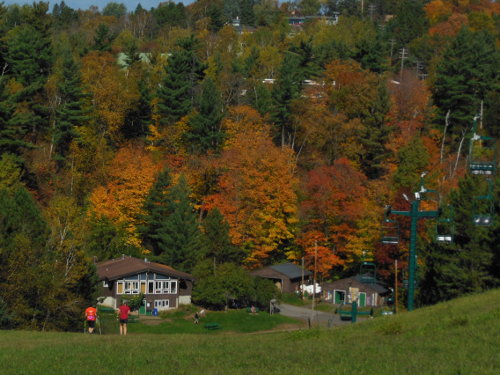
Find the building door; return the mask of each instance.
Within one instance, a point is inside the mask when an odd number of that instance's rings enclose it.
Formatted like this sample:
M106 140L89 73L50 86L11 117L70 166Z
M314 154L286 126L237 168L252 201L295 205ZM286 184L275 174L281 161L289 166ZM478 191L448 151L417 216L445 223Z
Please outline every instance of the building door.
M361 307L365 307L366 305L366 294L365 292L361 292L360 294L359 292L359 299L358 306Z
M345 291L339 290L334 290L334 303L337 304L344 304L345 302L345 295L346 295Z

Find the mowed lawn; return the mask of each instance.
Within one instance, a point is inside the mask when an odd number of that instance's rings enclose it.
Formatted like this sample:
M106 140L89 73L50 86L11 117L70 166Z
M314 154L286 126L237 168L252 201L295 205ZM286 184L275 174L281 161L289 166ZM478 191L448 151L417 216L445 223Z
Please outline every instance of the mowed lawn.
M500 290L494 290L486 293L470 296L395 316L386 316L338 328L266 333L244 333L221 329L214 333L169 334L132 333L125 337L114 335L84 335L80 333L46 333L19 331L0 331L0 374L191 374L334 374L500 374Z

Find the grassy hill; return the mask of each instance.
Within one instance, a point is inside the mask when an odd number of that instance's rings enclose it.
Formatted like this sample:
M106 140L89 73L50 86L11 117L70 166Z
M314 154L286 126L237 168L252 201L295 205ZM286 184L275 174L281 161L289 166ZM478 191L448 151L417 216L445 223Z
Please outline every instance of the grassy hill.
M125 337L114 335L93 336L73 333L44 333L20 331L0 331L0 374L94 374L190 374L313 374L500 374L500 289L485 293L466 297L408 313L378 318L346 327L318 330L302 330L286 332L247 334L220 331L216 334L146 334L132 333Z

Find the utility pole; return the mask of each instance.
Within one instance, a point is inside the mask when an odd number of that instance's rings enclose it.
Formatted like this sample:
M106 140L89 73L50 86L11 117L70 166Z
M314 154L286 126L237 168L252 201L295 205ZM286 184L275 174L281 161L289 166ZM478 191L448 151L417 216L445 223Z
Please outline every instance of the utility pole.
M411 207L409 211L397 211L389 209L388 214L393 214L407 216L411 218L410 229L410 239L408 275L408 311L412 311L414 308L414 300L416 277L416 262L417 256L416 252L417 230L417 224L419 219L426 218L436 218L440 215L438 210L420 211L420 203L423 195L427 192L432 192L431 190L427 190L423 185L423 178L425 174L424 172L421 176L422 179L420 191L414 193L415 197L411 203Z
M314 264L313 283L313 289L312 308L312 312L314 312L315 303L316 287L316 274L317 268L316 270L317 251L317 241L315 241L315 247Z
M396 258L395 263L395 288L394 286L395 294L395 312L397 315L398 301L398 261Z
M395 39L392 38L389 40L390 44L390 64L392 67L393 51L395 43Z
M302 285L301 292L302 300L304 300L304 292L305 288L304 281L304 257L302 257L302 268L301 277L302 275L301 282L302 280L301 287Z
M400 69L400 82L402 83L403 78L404 60L408 58L408 50L403 47L400 51L401 66Z

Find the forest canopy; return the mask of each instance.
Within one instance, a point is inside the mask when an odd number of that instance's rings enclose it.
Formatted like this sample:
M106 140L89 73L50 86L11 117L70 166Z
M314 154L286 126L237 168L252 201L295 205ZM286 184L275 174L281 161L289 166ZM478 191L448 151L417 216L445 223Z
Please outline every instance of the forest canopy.
M199 275L199 289L194 291L198 303L221 299L206 287L212 279L223 287L229 282L220 275L236 278L248 291L260 286L243 271L287 261L317 268L320 280L333 280L357 274L363 261L376 261L380 281L393 286L395 260L405 270L408 262L409 220L398 217L400 242L396 245L383 244L385 206L404 211L410 206L403 196L411 197L424 186L437 194L421 205L435 208L452 218L445 229L454 233L453 243L436 242L437 220L421 220L418 226L418 304L427 304L500 285L500 269L496 138L499 133L499 5L492 1L343 1L199 0L189 5L168 1L150 9L130 9L116 1L99 8L73 9L64 3L34 2L30 5L0 5L0 328L25 327L40 329L72 329L86 304L96 300L95 262L123 255L146 256L179 270ZM471 160L494 165L492 175L470 173ZM491 215L491 225L473 225L476 215Z

